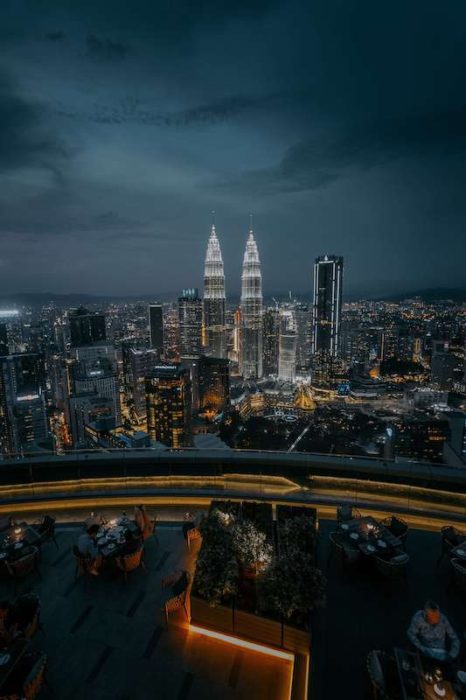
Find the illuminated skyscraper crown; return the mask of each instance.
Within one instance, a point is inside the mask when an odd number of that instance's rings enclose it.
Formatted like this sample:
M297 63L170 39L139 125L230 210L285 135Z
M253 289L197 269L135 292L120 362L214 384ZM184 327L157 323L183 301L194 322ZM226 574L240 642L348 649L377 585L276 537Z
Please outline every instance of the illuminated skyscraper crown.
M242 300L251 299L258 299L262 300L262 285L260 263L259 255L257 245L251 228L244 253L242 273L242 292L241 296Z
M215 225L212 225L211 232L208 243L205 261L204 286L204 299L225 299L225 281L223 261L219 241L216 234Z

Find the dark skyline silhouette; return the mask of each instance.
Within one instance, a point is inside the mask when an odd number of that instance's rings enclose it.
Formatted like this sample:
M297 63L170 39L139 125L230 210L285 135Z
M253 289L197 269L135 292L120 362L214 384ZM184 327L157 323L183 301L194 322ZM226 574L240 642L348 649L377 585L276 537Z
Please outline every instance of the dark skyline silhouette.
M225 265L227 295L239 292L241 264L251 210L261 259L265 290L311 290L313 258L327 252L345 256L345 290L350 294L383 294L427 287L464 287L466 200L465 196L466 100L464 93L466 6L459 2L372 3L281 2L258 0L182 2L74 2L5 0L0 7L0 39L4 53L0 71L0 294L50 291L116 295L161 293L202 284L204 259L213 208Z

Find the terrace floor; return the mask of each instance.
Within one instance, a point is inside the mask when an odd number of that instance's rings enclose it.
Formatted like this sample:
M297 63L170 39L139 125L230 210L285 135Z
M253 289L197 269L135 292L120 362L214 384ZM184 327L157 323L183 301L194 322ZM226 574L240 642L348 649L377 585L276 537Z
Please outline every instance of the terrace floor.
M165 597L161 587L161 578L174 570L192 566L195 551L188 555L180 524L168 523L158 527L159 545L152 539L146 543L146 572L138 570L129 574L127 584L119 574L104 573L98 577L75 578L72 547L81 532L81 528L60 523L57 529L58 551L52 542L43 545L40 569L42 580L35 576L22 582L16 594L32 590L39 595L42 605L42 618L45 636L39 632L33 642L34 647L45 651L48 656L47 684L40 695L40 699L67 700L202 700L262 698L278 699L286 696L291 676L290 662L266 656L257 652L244 651L225 643L188 631L183 612L175 613L167 628L160 612ZM0 586L0 600L14 597L11 581L1 581Z
M109 573L96 578L75 580L72 547L81 532L80 526L64 522L58 523L58 551L52 542L44 545L40 570L43 578L26 579L18 589L18 594L32 589L41 597L45 636L38 634L33 644L47 653L49 659L48 682L40 696L45 700L165 700L226 700L230 698L249 700L284 700L291 675L288 662L233 647L188 631L182 614L172 617L167 629L160 612L164 596L160 585L162 577L179 568L192 566L195 551L188 555L181 531L182 510L159 508L158 543L150 539L146 546L146 573L138 570L129 575L128 583ZM412 615L430 597L438 602L462 639L466 626L466 598L449 585L449 563L446 558L438 569L435 564L440 548L440 533L413 529L408 534L407 549L411 557L407 581L386 582L370 571L359 567L341 576L336 560L327 565L329 532L336 526L332 521L321 519L318 556L320 565L328 577L328 600L326 609L315 612L311 658L312 668L310 698L318 700L363 700L370 697L365 666L366 655L372 649L391 649L395 646L407 646L406 630ZM11 581L0 581L0 599L14 597ZM76 519L76 512L59 516L65 518ZM107 510L108 517L118 514Z

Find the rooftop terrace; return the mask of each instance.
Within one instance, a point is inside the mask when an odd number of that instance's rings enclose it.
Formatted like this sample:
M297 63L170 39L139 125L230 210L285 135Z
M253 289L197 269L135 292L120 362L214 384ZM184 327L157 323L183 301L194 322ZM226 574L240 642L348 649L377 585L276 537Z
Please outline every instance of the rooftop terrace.
M156 697L177 700L232 698L279 700L289 697L290 662L243 649L190 632L182 610L171 617L167 628L160 612L164 596L160 579L180 567L193 568L196 548L189 553L181 532L183 507L152 507L161 522L157 532L159 543L152 539L146 545L146 572L138 570L129 574L127 584L119 574L104 572L100 577L76 578L72 547L81 532L82 511L60 512L57 528L58 551L52 543L44 544L40 565L41 579L33 575L19 584L18 593L33 589L40 597L45 635L38 634L33 642L34 647L46 651L49 660L48 683L39 697L69 700L143 700ZM329 579L327 608L314 613L311 659L312 671L309 697L318 700L341 698L359 700L370 697L365 667L366 654L372 649L391 649L395 646L407 647L406 630L412 614L429 598L436 600L447 614L458 634L462 637L466 622L466 599L450 583L448 559L436 568L436 560L440 551L440 524L424 522L423 529L410 527L407 549L411 557L406 581L385 581L375 574L359 567L342 575L336 561L328 562L328 534L335 526L334 520L320 520L319 564ZM13 597L12 582L4 579L0 584L0 598ZM117 514L109 509L105 513L107 517Z

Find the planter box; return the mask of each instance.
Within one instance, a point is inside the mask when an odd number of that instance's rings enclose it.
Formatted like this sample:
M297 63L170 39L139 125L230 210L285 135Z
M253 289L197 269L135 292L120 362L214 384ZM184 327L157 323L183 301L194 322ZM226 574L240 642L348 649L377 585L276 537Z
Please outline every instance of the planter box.
M196 596L191 595L191 621L195 624L210 627L222 632L233 633L233 608L221 605L213 607L209 605L206 601Z
M287 650L302 654L310 654L311 637L310 632L285 624L283 627L283 647Z
M282 646L282 627L280 622L272 620L250 613L241 610L235 609L234 618L234 631L237 635L246 637L252 640L266 644L278 647Z

